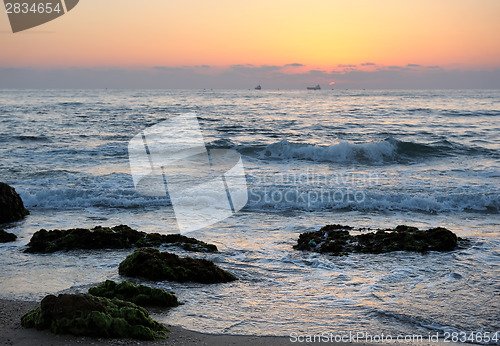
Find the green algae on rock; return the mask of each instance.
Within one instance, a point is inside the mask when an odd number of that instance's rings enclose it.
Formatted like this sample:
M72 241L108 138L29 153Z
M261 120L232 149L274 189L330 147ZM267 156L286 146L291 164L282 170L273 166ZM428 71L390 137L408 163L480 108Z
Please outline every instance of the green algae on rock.
M166 338L167 327L151 319L147 310L132 303L116 299L110 299L91 295L73 294L60 294L59 296L49 295L44 298L39 306L26 314L21 319L21 325L27 328L47 329L56 334L72 334L76 336L104 337L109 338L130 338L144 340L154 340Z
M0 243L4 243L16 241L17 237L15 234L7 232L2 229L0 229Z
M218 252L217 247L194 238L190 238L179 234L172 234L164 235L156 233L148 233L135 230L125 225L121 225L113 227L104 227L98 226L91 229L80 228L65 230L49 230L42 229L34 233L25 252L32 253L50 253L58 251L66 251L76 249L114 249L150 246L170 245L180 247L188 251L207 252Z
M119 264L119 274L134 277L141 277L153 280L168 280L182 282L190 281L204 283L221 283L233 281L238 279L234 275L218 267L211 261L203 259L197 259L188 257L182 258L174 254L163 252L153 248L142 248L137 250Z
M110 299L115 298L131 302L137 305L144 306L175 307L181 304L174 294L158 288L153 288L143 285L135 285L129 281L125 281L118 283L107 279L105 282L96 287L89 288L89 294L96 296L109 298Z
M457 248L460 241L464 241L446 228L439 227L426 230L420 230L415 227L400 225L393 229L374 230L373 232L364 233L357 235L352 235L348 232L354 229L350 226L334 225L326 225L318 231L307 232L300 235L297 244L293 248L299 250L314 251L322 253L330 253L333 255L344 255L355 252L360 253L371 253L375 254L396 251L408 251L424 253L430 251L451 251Z
M14 188L7 184L0 181L0 223L4 223L16 221L23 219L29 212L24 206L23 202L21 198Z

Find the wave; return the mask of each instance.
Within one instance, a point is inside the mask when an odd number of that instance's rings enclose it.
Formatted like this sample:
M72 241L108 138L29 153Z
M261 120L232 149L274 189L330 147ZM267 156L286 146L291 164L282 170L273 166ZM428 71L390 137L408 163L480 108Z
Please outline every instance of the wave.
M44 135L12 135L5 133L1 133L0 136L0 142L10 143L14 141L25 142L52 142L52 140L48 137Z
M220 139L214 140L206 144L207 149L231 149L235 147L235 144L229 139L222 138Z
M341 142L337 144L327 146L305 143L291 142L285 139L279 142L268 145L255 151L261 159L287 159L313 161L320 162L376 164L391 163L407 163L416 159L423 158L447 156L452 155L454 150L454 144L444 141L431 144L425 144L400 141L393 138L388 138L379 142L359 143ZM240 151L243 153L251 153L252 151L247 148Z
M477 110L473 111L459 110L446 110L441 112L441 114L445 116L456 117L479 117L483 116L490 117L500 116L500 110Z
M248 196L248 202L244 210L251 211L315 211L336 210L340 211L351 210L367 212L382 212L393 211L435 213L462 212L474 212L490 214L500 214L500 195L496 193L472 193L448 194L444 193L414 194L381 191L369 192L347 188L329 189L302 189L295 187L280 187L276 186L262 187L249 187ZM86 208L150 209L154 209L167 207L171 208L171 203L169 197L150 197L139 195L132 186L128 188L89 188L83 189L68 187L64 187L48 189L34 188L16 188L28 209L71 210Z
M88 174L75 171L57 169L33 172L27 176L25 181L21 181L14 185L17 191L23 200L25 205L28 209L69 210L88 208L120 208L127 209L157 207L171 204L168 196L162 197L156 197L142 196L136 192L130 174L124 173L113 173L101 175Z
M82 106L86 104L82 102L81 102L59 102L58 105L61 106Z
M44 135L38 135L40 136L34 135L20 135L18 136L13 136L14 139L21 141L26 141L45 142L50 142L51 140L47 137Z
M422 113L436 115L440 115L448 117L491 117L500 116L500 110L455 110L451 109L445 110L440 110L429 108L410 108L406 110L411 114L418 114Z
M117 209L155 208L170 205L170 200L166 197L149 197L140 195L132 188L128 189L102 189L84 190L76 188L66 188L46 189L42 190L36 189L16 189L23 200L26 208L31 209L56 210L76 210L84 208L119 208Z
M500 214L500 195L493 193L484 194L474 193L452 194L412 194L398 193L366 192L362 190L344 189L330 189L302 190L294 188L271 188L251 188L249 192L249 201L246 206L246 210L265 211L291 211L295 210L310 211L339 210L337 211L351 210L367 212L385 212L392 211L433 213L464 212L474 212L492 214Z

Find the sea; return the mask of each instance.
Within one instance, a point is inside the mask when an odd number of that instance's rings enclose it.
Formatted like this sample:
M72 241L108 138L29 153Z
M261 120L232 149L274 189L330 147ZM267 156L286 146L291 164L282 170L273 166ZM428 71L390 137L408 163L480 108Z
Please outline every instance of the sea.
M127 147L133 137L150 127L183 114L195 113L207 149L232 149L240 154L248 193L247 205L226 218L185 235L218 245L219 253L193 253L169 249L180 255L209 259L240 278L236 282L219 284L131 281L171 290L185 305L152 312L155 320L205 333L260 335L323 335L412 336L439 336L441 340L496 344L500 338L500 90L98 90L0 90L0 180L14 186L31 213L25 220L1 226L19 237L14 243L0 244L0 299L39 300L49 293L82 292L107 279L118 281L126 279L118 274L118 264L134 249L56 252L52 254L29 254L23 252L33 233L41 229L87 228L125 224L143 232L180 233L170 196L148 196L135 191ZM466 247L451 252L364 254L338 256L293 250L300 233L318 230L329 223L374 229L392 228L402 224L422 228L445 227L470 241Z

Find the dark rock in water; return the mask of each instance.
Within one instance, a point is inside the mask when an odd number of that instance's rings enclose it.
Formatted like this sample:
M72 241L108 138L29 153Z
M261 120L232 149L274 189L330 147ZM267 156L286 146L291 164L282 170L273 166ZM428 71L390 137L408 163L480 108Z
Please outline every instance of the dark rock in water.
M119 284L110 280L108 280L98 286L89 289L89 294L96 296L105 297L110 299L115 298L131 302L137 305L144 306L174 307L181 304L179 302L174 294L158 288L153 288L143 285L135 285L128 281L124 281Z
M48 231L43 229L34 233L25 252L34 253L50 253L63 250L84 249L112 249L151 246L159 246L164 244L177 246L189 251L208 252L217 252L217 247L212 244L208 244L204 242L178 234L163 235L156 233L148 233L135 230L125 225L121 225L113 227L104 227L98 226L92 229L85 229L81 228L65 230L52 230Z
M452 232L447 229L439 227L426 230L420 230L415 227L411 227L403 225L398 226L394 229L376 230L373 232L364 233L357 235L352 235L348 232L354 228L340 225L326 225L318 231L302 233L299 237L298 242L293 249L302 250L314 251L322 253L330 253L334 255L345 255L352 252L363 253L385 253L395 251L410 251L414 252L441 251L452 251L458 247L459 238Z
M131 338L143 340L154 340L166 338L167 327L151 319L147 310L132 303L116 299L111 299L91 295L71 294L60 294L59 296L49 295L43 299L40 306L24 315L21 319L21 324L27 328L48 329L57 334L72 334L76 336L104 337L115 338Z
M211 261L203 259L185 258L181 258L177 255L151 248L142 248L137 250L126 258L119 266L119 274L133 277L141 277L153 280L166 280L182 282L189 281L204 283L220 283L233 281L238 279L234 275L218 267Z
M7 232L2 229L0 229L0 243L5 243L14 241L18 238L17 237L15 234Z
M179 247L183 248L184 250L196 252L218 252L216 245L206 243L197 239L178 234L172 234L164 235L156 233L150 233L136 242L134 246L141 247L146 247L157 246L165 244L172 244Z
M29 212L24 206L23 202L21 198L17 193L14 188L0 181L0 223L4 223L11 222L23 219Z

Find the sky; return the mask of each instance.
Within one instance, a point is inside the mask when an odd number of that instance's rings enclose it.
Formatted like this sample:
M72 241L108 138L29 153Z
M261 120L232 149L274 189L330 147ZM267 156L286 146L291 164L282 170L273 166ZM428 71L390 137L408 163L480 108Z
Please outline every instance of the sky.
M153 0L143 1L121 0L81 0L73 10L50 22L22 32L12 33L7 15L2 7L0 15L0 88L252 88L260 83L265 88L299 88L319 84L324 88L500 88L500 0L424 0L414 1L392 0L255 0L251 1L229 0Z

